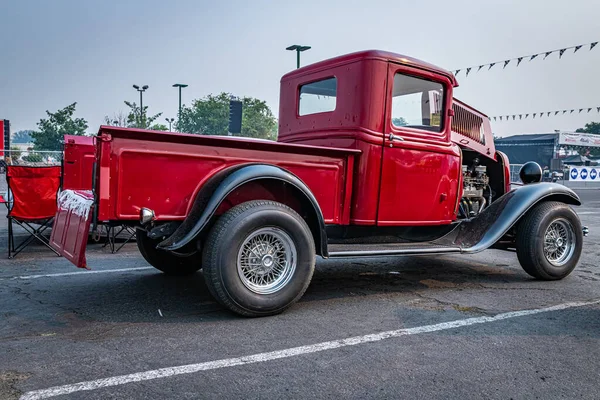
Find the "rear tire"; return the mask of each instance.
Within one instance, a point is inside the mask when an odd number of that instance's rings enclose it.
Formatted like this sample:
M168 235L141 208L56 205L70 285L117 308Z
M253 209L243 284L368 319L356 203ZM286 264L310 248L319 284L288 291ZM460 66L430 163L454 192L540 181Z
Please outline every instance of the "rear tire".
M517 256L522 267L529 275L542 280L558 280L568 276L577 265L582 251L583 233L580 221L576 213L568 205L558 202L543 202L531 209L520 223L517 232Z
M199 252L189 256L181 257L155 247L161 240L154 240L148 237L147 232L141 229L136 229L136 236L138 248L145 260L154 267L166 274L172 276L183 276L190 275L198 271L202 267L201 258L201 253Z
M305 221L292 209L284 205L273 201L258 200L244 203L232 208L220 217L210 232L203 253L204 276L210 292L220 303L230 310L243 316L253 317L273 315L280 313L296 302L305 292L312 278L315 262L315 247L311 232Z

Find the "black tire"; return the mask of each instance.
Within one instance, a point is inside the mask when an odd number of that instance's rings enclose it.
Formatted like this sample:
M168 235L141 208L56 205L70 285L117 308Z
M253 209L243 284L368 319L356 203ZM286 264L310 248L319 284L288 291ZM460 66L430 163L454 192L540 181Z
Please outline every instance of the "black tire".
M316 255L314 241L310 230L305 221L292 209L282 204L272 201L258 200L244 203L232 208L220 217L210 232L203 251L204 276L210 292L216 300L230 310L243 316L253 317L273 315L280 313L299 300L306 290L313 275ZM243 279L244 272L238 272L238 256L243 244L259 233L266 230L266 238L279 236L284 249L289 249L290 253L286 253L283 272L275 273L271 280L282 279L281 287L271 293L261 293L256 290L267 290L262 287L252 290L249 286L249 279ZM270 267L265 267L265 258L271 254L256 254L253 250L248 250L261 270L255 274L268 273ZM290 267L289 259L296 259L295 270ZM288 276L285 281L281 276ZM288 256L295 253L296 257Z
M155 248L160 241L149 238L146 232L140 229L136 229L136 238L138 249L146 261L151 265L166 274L172 276L183 276L190 275L198 271L202 267L201 258L201 253L199 252L187 257L181 257L168 252Z
M581 255L583 240L583 233L580 221L573 209L564 203L556 202L542 202L531 209L518 225L516 245L518 259L522 267L529 275L542 280L559 280L569 275L576 266ZM546 233L551 224L564 228L565 232L572 231L566 235L572 239L568 240L572 245L572 250L565 251L566 258L553 263L546 257L544 248Z

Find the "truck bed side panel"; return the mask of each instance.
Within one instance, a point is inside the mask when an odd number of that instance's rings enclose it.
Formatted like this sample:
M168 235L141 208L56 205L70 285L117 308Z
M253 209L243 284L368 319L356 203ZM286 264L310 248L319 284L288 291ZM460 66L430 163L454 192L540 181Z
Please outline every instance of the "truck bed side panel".
M279 166L298 176L311 190L318 201L326 223L335 224L342 223L344 215L344 203L349 201L345 195L347 170L350 156L286 153L268 149L251 148L253 144L241 146L235 142L231 147L161 141L141 140L113 136L110 141L110 153L109 168L102 170L109 175L108 179L101 179L100 184L110 184L108 192L100 188L100 207L99 220L138 220L140 208L145 207L154 210L157 220L184 220L197 192L205 181L217 172L225 168L243 163L265 163Z

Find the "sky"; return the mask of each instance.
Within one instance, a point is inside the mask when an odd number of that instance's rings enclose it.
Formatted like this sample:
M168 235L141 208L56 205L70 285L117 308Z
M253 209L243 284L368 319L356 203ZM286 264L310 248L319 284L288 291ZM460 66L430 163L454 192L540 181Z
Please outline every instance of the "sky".
M143 98L151 113L162 112L161 123L167 117L177 117L178 93L172 83L189 84L183 91L183 104L212 93L229 92L237 96L250 96L265 100L277 116L280 77L295 67L295 54L284 49L291 44L311 45L312 49L302 53L302 65L358 50L381 49L412 56L451 70L600 40L600 1L596 0L442 0L372 0L368 1L340 0L267 1L141 0L0 0L0 118L10 119L12 131L34 129L47 110L54 111L77 101L77 116L89 121L89 133L96 132L104 117L127 111L124 100L139 102L139 95L131 85L150 85ZM571 49L559 60L555 53L544 60L523 61L518 68L512 63L504 69L499 65L465 77L463 72L458 74L459 85L454 95L490 116L585 108L585 112L525 120L491 122L497 136L525 133L544 133L556 130L573 131L591 121L600 121L596 107L600 107L600 45L590 52L588 45L573 55ZM588 115L587 107L595 107Z

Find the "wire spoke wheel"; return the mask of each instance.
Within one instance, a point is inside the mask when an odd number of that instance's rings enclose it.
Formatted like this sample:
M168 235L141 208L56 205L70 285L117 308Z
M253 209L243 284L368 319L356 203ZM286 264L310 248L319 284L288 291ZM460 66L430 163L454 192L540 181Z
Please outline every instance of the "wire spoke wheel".
M285 231L276 227L265 227L254 231L244 240L238 252L237 261L237 269L240 280L252 292L263 295L275 293L280 290L288 284L296 269L297 257L296 245Z
M571 223L565 219L561 218L552 221L546 230L544 237L543 252L545 257L550 264L558 267L563 265L569 261L574 254L576 237Z

